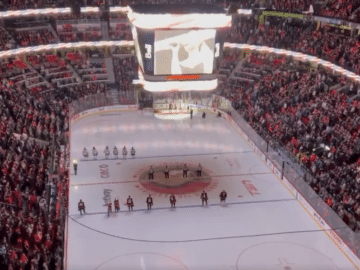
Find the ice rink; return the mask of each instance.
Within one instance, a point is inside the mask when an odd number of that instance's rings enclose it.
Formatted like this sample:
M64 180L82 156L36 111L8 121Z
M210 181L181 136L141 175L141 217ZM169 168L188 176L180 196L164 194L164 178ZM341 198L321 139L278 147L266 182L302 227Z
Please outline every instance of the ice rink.
M250 269L308 270L357 269L319 227L311 217L226 120L210 114L203 120L198 114L191 121L188 117L182 120L161 120L137 111L127 111L116 114L93 116L79 120L71 128L71 160L79 159L77 176L71 169L67 247L67 270L98 270L203 269L237 269L241 270ZM110 198L112 202L119 197L121 211L108 216L105 202ZM86 215L80 216L77 205L81 198L86 204ZM209 197L208 206L202 206L200 196L202 190L207 191ZM129 212L125 203L128 196L134 199L134 212ZM147 210L146 199L150 193L155 201L152 210ZM175 209L170 209L169 193L175 194L177 200ZM220 204L219 193L225 189L228 196L225 204ZM149 181L147 175L150 165L155 171L154 180ZM99 152L98 160L93 160L91 150L94 145ZM91 154L88 160L83 160L82 151L85 146ZM163 169L166 164L170 170L170 179L164 179ZM115 145L120 151L119 159L114 160L112 150ZM104 148L109 145L111 159L105 161ZM188 178L183 178L182 171L185 162L189 168ZM125 145L129 153L126 160L122 159L121 150ZM203 169L201 178L197 177L195 171L200 162ZM131 146L137 150L135 158L129 157Z

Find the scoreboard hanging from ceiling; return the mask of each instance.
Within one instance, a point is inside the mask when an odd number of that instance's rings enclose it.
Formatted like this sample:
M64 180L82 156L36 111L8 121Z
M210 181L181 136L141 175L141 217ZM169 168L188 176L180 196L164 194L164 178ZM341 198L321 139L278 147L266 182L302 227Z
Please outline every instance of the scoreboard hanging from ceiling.
M216 74L219 68L222 51L228 29L231 25L231 16L226 15L224 10L218 7L210 5L148 5L140 4L129 7L128 16L132 26L136 54L139 65L138 71L139 79L136 83L142 84L145 90L157 92L175 90L181 91L196 90L214 90L217 86L217 78Z

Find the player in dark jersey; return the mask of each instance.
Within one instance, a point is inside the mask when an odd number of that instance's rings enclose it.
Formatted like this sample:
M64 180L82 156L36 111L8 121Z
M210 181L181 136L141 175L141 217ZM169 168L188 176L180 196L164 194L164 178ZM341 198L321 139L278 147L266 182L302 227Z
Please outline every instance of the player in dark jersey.
M120 206L119 201L120 200L116 199L114 201L114 207L116 212L120 211Z
M202 203L203 206L205 202L207 206L208 197L206 192L204 190L201 195Z
M170 197L171 208L175 208L176 200L175 196L172 194Z
M220 202L225 202L227 197L227 194L225 190L223 190L220 194Z
M130 210L133 211L134 203L133 204L133 199L129 196L127 200L127 205L129 209L130 212Z
M151 210L151 208L153 204L153 200L151 196L152 195L149 195L146 201L147 205L147 209L150 210Z

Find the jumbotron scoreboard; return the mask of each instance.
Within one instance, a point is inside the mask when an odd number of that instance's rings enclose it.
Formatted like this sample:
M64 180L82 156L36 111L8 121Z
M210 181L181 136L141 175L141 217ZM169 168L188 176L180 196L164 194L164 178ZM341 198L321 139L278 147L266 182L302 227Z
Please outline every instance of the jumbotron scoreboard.
M148 5L141 4L131 6L127 15L132 25L132 30L139 67L138 71L139 77L138 83L142 84L145 90L156 92L176 90L180 91L199 90L212 90L216 88L218 83L216 75L219 68L222 51L228 29L231 25L231 16L226 15L225 10L211 5Z

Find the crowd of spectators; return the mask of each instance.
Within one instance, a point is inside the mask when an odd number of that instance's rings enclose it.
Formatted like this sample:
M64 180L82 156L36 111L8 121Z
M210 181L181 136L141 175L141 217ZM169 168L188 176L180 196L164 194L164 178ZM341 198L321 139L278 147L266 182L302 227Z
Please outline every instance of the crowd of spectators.
M60 145L64 143L69 127L68 119L70 102L85 98L85 105L91 101L103 104L103 100L99 98L86 100L86 96L102 93L109 89L107 84L91 83L71 87L55 88L49 99L45 96L35 96L19 85L11 85L7 82L1 81L0 86L0 194L0 269L35 269L47 270L52 269L64 269L63 263L64 253L64 222L59 214L58 204L67 209L68 172L64 169L60 175ZM57 187L57 198L47 201L47 183ZM59 173L59 178L49 179L53 160L54 162L54 172Z
M333 0L322 1L318 0L279 0L253 1L245 0L238 2L239 1L224 0L151 0L109 0L109 6L125 6L142 3L149 4L191 4L195 3L200 4L211 4L223 7L228 7L231 3L235 3L239 8L243 9L258 8L298 13L307 13L310 9L312 14L319 16L330 17L353 21L360 21L360 4L359 0L345 0L341 1ZM70 5L63 0L58 1L52 0L19 0L15 1L9 0L0 1L0 10L10 10L31 9L51 7L64 7ZM92 6L105 7L105 1L101 0L75 0L77 5L84 7Z
M134 46L130 46L124 47L126 46L119 47L115 47L115 46L111 48L111 51L112 55L122 55L129 54L134 55L135 53Z
M257 26L254 19L251 19L253 23L249 23L249 19L240 19L241 21L232 28L227 37L227 42L236 42L237 38L242 42L250 44L286 49L300 52L306 54L313 55L336 64L359 75L360 73L360 35L350 37L350 30L336 28L331 26L320 27L315 23L302 20L294 19L289 20L275 17L270 17ZM242 21L247 27L244 31L241 26Z
M109 32L109 36L111 40L133 40L131 28L129 24L127 23L118 23L114 26L110 26Z
M232 26L229 32L228 31L227 40L228 42L241 43L248 43L249 38L255 34L255 32L258 28L258 23L259 25L258 19L255 18L251 16L249 17L237 16L233 16Z
M310 171L313 177L309 184L330 207L356 232L360 230L360 186L358 181L360 174L358 168L360 164L360 133L358 129L360 108L358 98L359 86L339 75L331 74L323 66L313 67L308 63L295 63L290 58L282 59L275 55L259 53L252 53L246 57L244 63L245 71L260 74L256 71L257 67L262 73L264 65L271 65L272 69L262 75L261 79L250 84L239 87L229 87L225 89L223 94L232 101L233 105L250 125L268 142L275 147L282 147L289 155L294 157Z
M294 19L288 20L282 18L276 17L267 17L265 21L259 24L259 26L252 30L254 34L248 39L248 44L260 45L278 48L293 49L292 45L294 45L301 40L307 40L301 38L301 34L308 30L309 34L316 30L316 24L307 21Z
M75 26L70 24L64 24L61 29L58 29L58 33L59 37L62 42L69 42L90 41L100 41L102 38L102 33L100 28L100 24L99 26L88 26L87 28L80 30Z
M0 27L0 51L5 50L10 50L16 48L16 43L10 35L4 28Z
M115 57L113 59L114 70L116 82L118 82L121 90L126 92L131 90L131 86L133 79L137 79L137 68L138 64L136 59L135 56L126 56L128 57L123 57L119 58Z
M60 100L49 103L41 97L37 98L20 86L12 87L7 83L0 82L0 113L1 117L0 138L0 177L1 181L0 196L1 202L6 204L0 205L0 229L2 265L2 269L61 269L63 253L63 231L54 211L48 215L45 184L49 182L49 171L51 160L51 150L58 151L58 147L49 143L53 137L58 146L60 138L59 134L68 131L67 106Z
M14 36L16 41L23 47L42 45L51 44L57 43L57 39L54 35L52 31L48 29L36 29L38 30L18 31Z
M12 0L4 0L0 1L0 10L8 11L9 10L33 9L49 7L58 7L65 6L65 1L63 0Z
M339 1L333 0L329 0L320 6L319 11L319 15L322 16L327 17L331 17L348 20L356 20L356 14L354 14L356 11L360 6L360 2L357 0L347 0Z

